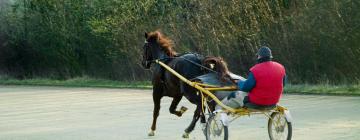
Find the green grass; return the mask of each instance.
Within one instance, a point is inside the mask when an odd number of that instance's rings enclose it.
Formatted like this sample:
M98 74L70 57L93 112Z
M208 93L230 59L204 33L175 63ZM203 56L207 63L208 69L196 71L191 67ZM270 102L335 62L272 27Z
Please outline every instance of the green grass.
M42 79L37 79L39 78L33 79L28 79L22 80L7 78L1 78L0 76L0 85L21 85L42 86L53 86L74 87L91 87L112 88L128 88L147 89L151 89L152 87L150 82L148 81L133 82L119 81L112 80L96 79L84 77L79 78L75 78L67 80L62 80Z
M89 78L87 77L75 78L67 80L63 80L41 79L42 78L31 79L19 80L7 77L0 76L0 85L19 85L42 86L52 86L75 87L90 87L113 88L125 88L148 89L152 88L150 81L143 81L133 82L119 81L99 79ZM344 85L332 85L326 84L312 85L308 84L294 85L288 84L283 91L287 94L299 94L322 95L345 95L360 96L360 84Z
M344 85L334 85L324 84L312 85L306 84L303 84L299 85L287 85L284 90L285 92L286 93L291 94L295 93L296 94L317 94L336 95L353 95L360 96L360 84Z

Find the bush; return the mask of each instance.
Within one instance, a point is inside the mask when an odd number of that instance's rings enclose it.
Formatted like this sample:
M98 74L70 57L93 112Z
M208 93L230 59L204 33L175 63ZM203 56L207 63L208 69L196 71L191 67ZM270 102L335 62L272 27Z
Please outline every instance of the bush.
M332 0L320 0L316 1L308 0L299 1L291 0L238 0L232 1L224 0L216 1L194 0L140 0L136 1L128 0L119 1L113 0L102 1L98 0L89 1L55 0L15 0L13 1L3 1L0 16L0 71L19 78L46 77L57 79L64 79L81 76L87 76L98 78L125 80L143 80L149 78L149 73L140 67L141 52L144 32L160 29L173 39L179 52L194 51L206 55L215 55L224 57L233 72L240 74L246 74L255 61L254 53L261 44L266 44L272 48L276 60L284 64L287 69L290 81L294 83L318 83L324 81L331 83L349 83L357 81L360 76L359 40L360 36L360 2L355 0L340 1Z

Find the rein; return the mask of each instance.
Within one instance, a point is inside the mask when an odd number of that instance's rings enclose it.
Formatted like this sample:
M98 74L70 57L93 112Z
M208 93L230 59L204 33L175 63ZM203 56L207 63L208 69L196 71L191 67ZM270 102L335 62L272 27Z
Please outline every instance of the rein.
M161 61L166 60L177 58L179 58L184 59L184 60L189 62L201 68L203 68L207 70L215 73L218 74L219 72L213 70L207 67L205 67L205 66L200 64L188 59L181 57L165 57L167 58L163 58L154 60L148 60L148 62L153 63L157 62L155 61L157 60Z
M207 67L201 64L195 62L191 60L187 59L183 57L170 57L162 55L159 59L146 60L145 61L146 64L156 63L157 60L159 61L163 61L170 60L176 58L180 58L184 60L189 62L194 65L207 70L214 73L218 74L220 73ZM150 45L148 41L146 39L145 41L145 45L148 47L150 47ZM229 78L231 81L235 81L230 77Z

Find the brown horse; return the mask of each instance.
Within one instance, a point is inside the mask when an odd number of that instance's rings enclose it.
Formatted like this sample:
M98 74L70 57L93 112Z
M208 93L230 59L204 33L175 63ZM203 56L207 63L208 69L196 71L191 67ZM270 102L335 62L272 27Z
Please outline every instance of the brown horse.
M197 54L191 53L179 55L174 51L172 41L166 37L158 31L153 32L145 33L145 43L143 47L143 59L142 64L145 69L150 69L153 60L160 59L166 64L183 76L188 79L192 79L198 76L202 75L208 72L198 65L203 63L209 66L213 66L214 69L218 71L219 75L222 77L226 77L228 74L227 67L220 58L210 57L205 59L201 56ZM153 100L154 106L153 115L153 119L149 136L154 136L155 134L157 117L159 116L160 104L161 98L164 96L172 97L173 99L169 109L170 113L176 115L180 117L185 110L176 110L179 103L184 95L189 101L197 106L193 116L193 119L190 125L185 129L185 133L182 137L188 137L189 133L194 129L195 125L199 118L201 118L201 122L205 124L205 116L201 112L201 101L199 95L196 94L197 90L183 82L160 66L161 65L156 64L153 68L152 82L153 88Z

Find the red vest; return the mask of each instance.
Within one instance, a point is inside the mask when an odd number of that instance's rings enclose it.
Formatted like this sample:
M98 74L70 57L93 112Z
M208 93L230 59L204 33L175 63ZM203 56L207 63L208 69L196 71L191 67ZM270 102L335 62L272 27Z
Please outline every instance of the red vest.
M261 105L272 105L277 104L280 98L283 91L283 79L285 75L285 71L284 67L280 64L276 62L270 61L266 62L260 63L252 67L250 70L253 74L256 82L255 87L251 90L249 94L249 98L250 102Z

